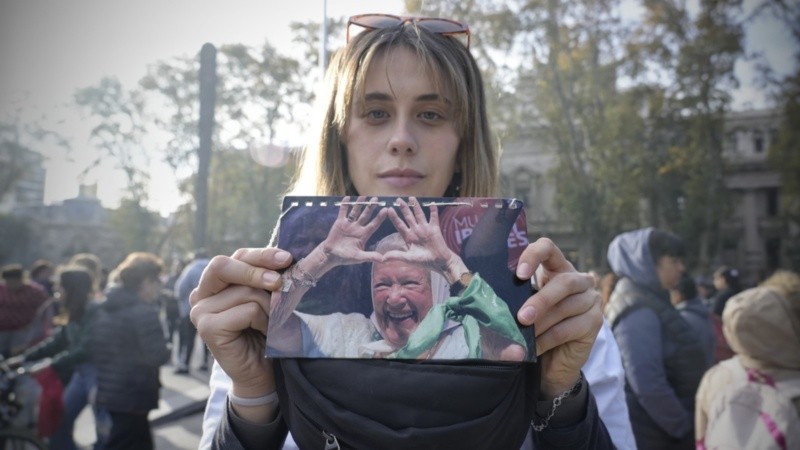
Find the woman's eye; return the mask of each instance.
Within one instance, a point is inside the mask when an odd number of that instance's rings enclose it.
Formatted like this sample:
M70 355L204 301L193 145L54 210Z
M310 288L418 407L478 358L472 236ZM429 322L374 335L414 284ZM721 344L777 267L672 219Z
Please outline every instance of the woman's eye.
M434 111L425 111L420 114L421 117L425 120L436 120L442 118L442 115Z
M383 119L387 117L389 115L385 112L387 111L379 110L369 110L365 115L367 118L375 120Z

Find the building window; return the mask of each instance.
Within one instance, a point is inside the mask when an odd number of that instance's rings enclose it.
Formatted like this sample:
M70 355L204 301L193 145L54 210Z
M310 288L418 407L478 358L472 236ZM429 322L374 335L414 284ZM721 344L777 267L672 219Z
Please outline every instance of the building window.
M766 188L766 206L767 210L766 212L768 217L774 217L778 215L779 211L779 191L777 187Z
M732 153L737 151L737 131L732 131L726 135L725 146L726 151Z
M764 150L764 136L761 130L755 130L753 133L753 144L755 153L762 153Z

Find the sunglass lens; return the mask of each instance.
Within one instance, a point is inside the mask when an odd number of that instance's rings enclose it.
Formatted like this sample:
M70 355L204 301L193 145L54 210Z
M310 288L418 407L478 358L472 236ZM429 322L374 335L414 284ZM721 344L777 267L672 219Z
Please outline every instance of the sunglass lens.
M365 16L360 16L353 20L352 23L366 28L375 29L380 29L393 27L399 25L403 21L400 17L381 15L363 15Z
M458 33L466 31L466 27L462 24L441 19L418 19L418 25L436 33Z

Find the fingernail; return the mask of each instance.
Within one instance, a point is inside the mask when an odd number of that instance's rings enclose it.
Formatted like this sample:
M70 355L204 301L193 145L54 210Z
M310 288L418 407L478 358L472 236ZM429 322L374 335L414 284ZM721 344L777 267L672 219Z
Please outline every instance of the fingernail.
M262 275L262 279L264 283L268 284L272 284L278 280L278 276L279 276L276 272L268 271Z
M522 308L519 312L518 317L520 321L524 324L532 324L536 317L536 309L531 306L527 306Z
M290 253L282 250L275 253L274 258L278 263L284 263L288 261L291 256Z
M516 272L516 276L521 279L527 279L531 276L530 271L530 266L527 262L523 262L518 265Z

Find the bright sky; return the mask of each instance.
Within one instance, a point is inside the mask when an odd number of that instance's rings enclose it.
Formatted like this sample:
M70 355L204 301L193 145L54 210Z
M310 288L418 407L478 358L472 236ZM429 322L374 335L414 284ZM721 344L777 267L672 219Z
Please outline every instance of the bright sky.
M146 72L147 65L173 57L197 54L204 43L209 42L219 47L224 44L238 43L259 46L266 40L279 48L290 43L289 24L294 21L322 21L324 0L294 0L285 3L268 0L146 0L126 1L104 0L0 0L0 120L7 120L9 107L23 105L27 113L39 117L43 110L59 131L73 138L73 149L69 156L54 146L41 150L47 158L46 204L78 195L78 175L96 152L88 147L86 126L75 113L64 108L76 89L96 84L104 76L116 76L126 88L133 87ZM153 160L151 206L165 215L178 206L175 177ZM382 0L377 10L374 1L327 0L328 17L342 17L365 12L402 13L403 0ZM92 171L84 181L98 183L98 195L105 206L115 206L124 187L124 177L110 165Z
M268 40L279 48L289 46L289 24L293 21L322 19L323 0L294 0L286 3L269 0L147 0L125 1L103 0L0 0L0 120L7 120L9 108L24 106L26 117L46 114L48 123L72 139L74 148L69 156L55 146L43 146L42 151L47 158L46 204L72 197L78 194L78 174L97 152L89 147L87 126L75 112L63 106L70 102L75 89L96 84L103 76L115 76L129 89L146 73L147 64L178 56L197 54L205 41L217 45L241 43L257 46ZM748 51L765 51L771 63L784 72L789 71L792 52L790 35L773 24L761 24L751 35ZM166 215L178 206L175 176L154 161L151 183L151 207ZM342 17L365 12L402 13L402 0L367 1L345 0L327 0L327 12L329 17ZM105 206L116 207L125 178L111 166L105 166L91 172L84 182L98 182L98 195ZM743 65L738 68L742 87L735 95L736 108L764 106L764 98L752 86L753 68Z

